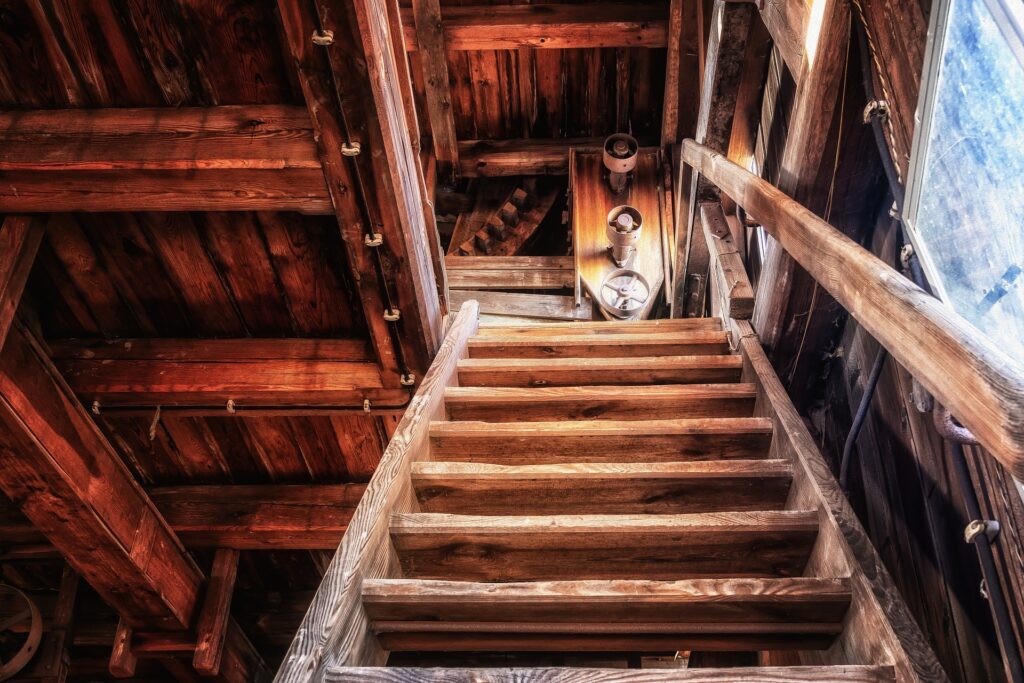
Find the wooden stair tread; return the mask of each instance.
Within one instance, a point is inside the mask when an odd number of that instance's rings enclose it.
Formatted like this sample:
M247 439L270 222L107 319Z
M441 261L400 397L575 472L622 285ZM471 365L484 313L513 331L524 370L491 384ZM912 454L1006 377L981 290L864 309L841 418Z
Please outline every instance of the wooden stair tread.
M545 327L542 332L531 327L513 325L481 327L474 339L481 339L493 337L520 337L581 335L592 336L611 336L659 333L674 333L699 330L717 331L722 329L722 321L717 318L681 318L677 319L666 319L610 322L602 321L556 324Z
M621 462L625 459L645 461L665 461L764 458L767 454L773 431L772 421L768 418L743 417L663 420L625 420L506 422L460 421L438 421L430 424L431 451L436 460L490 462L507 465L570 462Z
M746 383L721 384L647 385L630 387L628 391L613 385L572 386L568 387L447 387L444 393L449 420L473 420L489 422L573 420L612 418L623 420L648 420L655 415L662 418L743 417L752 415L756 390L755 385Z
M390 535L406 578L490 581L567 580L631 578L661 580L710 577L795 576L802 573L818 530L818 517L815 511L761 511L655 515L476 516L433 513L393 514L390 520Z
M615 334L608 335L550 334L543 336L513 335L509 336L486 335L476 337L468 341L468 357L473 358L580 358L695 355L717 355L729 353L728 333L724 331L696 329L665 333Z
M766 683L890 683L896 679L893 667L883 666L835 665L831 666L758 667L677 669L613 669L557 667L541 668L408 668L388 667L334 668L327 671L325 680L329 683L484 683Z
M781 509L786 501L792 479L792 467L784 460L732 460L658 463L586 463L509 466L468 462L420 462L413 465L411 477L423 511L483 515L535 514L654 514Z
M458 365L459 386L568 386L592 384L615 385L626 385L739 382L743 360L737 355L697 355L623 358L540 358L532 359L478 358L462 359Z

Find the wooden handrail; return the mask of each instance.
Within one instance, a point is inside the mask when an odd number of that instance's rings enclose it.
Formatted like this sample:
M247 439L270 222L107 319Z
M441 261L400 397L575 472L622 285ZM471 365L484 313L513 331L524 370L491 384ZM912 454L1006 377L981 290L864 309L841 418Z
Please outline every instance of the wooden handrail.
M774 186L691 139L683 142L683 159L721 189L755 218L810 275L846 308L853 317L971 431L991 454L1019 478L1024 478L1024 368L959 315Z

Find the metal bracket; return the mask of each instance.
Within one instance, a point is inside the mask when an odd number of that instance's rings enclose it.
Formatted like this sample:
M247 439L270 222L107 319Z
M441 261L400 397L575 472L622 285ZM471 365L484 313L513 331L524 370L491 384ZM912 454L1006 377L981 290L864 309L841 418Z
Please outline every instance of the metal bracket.
M381 233L373 233L364 235L364 242L365 246L374 248L382 246L383 241L383 237Z
M882 99L869 101L863 111L863 123L868 125L873 117L881 117L886 118L889 116L890 108L887 100Z
M334 32L331 30L322 30L324 31L314 30L311 40L314 45L325 47L332 45L334 41Z
M416 379L414 374L410 372L406 374L401 375L400 382L402 386L414 386Z
M1000 525L998 521L994 520L980 520L976 519L971 521L965 528L964 533L965 542L969 544L973 543L980 534L984 534L991 543L998 535L1000 530Z
M343 156L350 157L358 156L361 152L361 143L357 141L346 143L341 144L341 152Z
M397 308L393 308L391 309L385 309L383 316L385 321L392 322L398 321L400 317L400 310Z

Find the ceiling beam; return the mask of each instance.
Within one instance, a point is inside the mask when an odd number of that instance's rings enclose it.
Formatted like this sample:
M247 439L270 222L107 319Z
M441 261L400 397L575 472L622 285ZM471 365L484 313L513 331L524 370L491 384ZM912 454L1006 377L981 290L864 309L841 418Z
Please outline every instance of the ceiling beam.
M408 396L404 389L384 388L382 374L365 340L302 339L243 339L209 340L182 339L56 340L49 345L54 362L74 392L87 406L96 401L100 407L137 406L191 407L210 406L223 408L229 399L237 409L265 407L362 407L364 398L374 403L402 403Z
M203 576L150 500L62 379L44 351L21 324L15 323L0 354L0 487L89 584L132 625L169 629L189 627Z
M747 43L755 13L754 4L716 0L713 13L695 137L696 141L723 154L728 149ZM710 256L700 223L699 202L718 200L717 192L709 182L693 172L686 197L676 197L676 205L683 208L678 219L674 288L671 307L673 317L701 317L705 313Z
M571 49L576 48L635 47L664 48L668 41L668 3L583 3L577 4L445 6L442 21L445 44L449 50L513 50L525 48ZM413 51L421 49L411 9L402 9L402 18L406 50Z
M157 509L184 544L190 548L223 548L237 550L332 550L337 547L366 488L366 484L264 485L233 485L192 485L148 488L147 492ZM0 532L12 556L18 556L18 547L33 547L37 558L44 554L45 537L32 527L32 523L13 506L0 507Z
M330 213L331 207L316 151L309 114L301 107L278 105L173 108L29 111L0 113L0 211L155 211L292 210L307 213Z
M26 216L7 216L0 225L0 348L2 348L19 304L33 263L44 233L44 227L41 220Z
M465 177L494 177L524 175L568 175L569 147L600 148L605 138L594 137L590 138L478 140L459 142L461 175Z

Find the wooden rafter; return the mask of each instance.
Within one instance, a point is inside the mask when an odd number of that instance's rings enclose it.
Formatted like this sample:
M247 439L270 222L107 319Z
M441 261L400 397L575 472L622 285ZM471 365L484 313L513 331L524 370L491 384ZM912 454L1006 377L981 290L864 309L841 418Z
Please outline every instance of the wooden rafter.
M439 0L414 0L412 9L417 42L421 55L420 60L426 92L426 105L439 174L442 179L451 181L458 170L458 142L456 136L446 51Z
M664 48L667 44L668 24L668 4L636 4L603 2L577 4L445 6L443 14L444 40L449 50L494 50L528 48L566 49L573 48L638 47ZM404 39L407 50L422 50L412 17L412 10L403 10Z
M0 349L11 326L39 246L42 240L44 228L40 220L24 216L9 216L0 225Z

